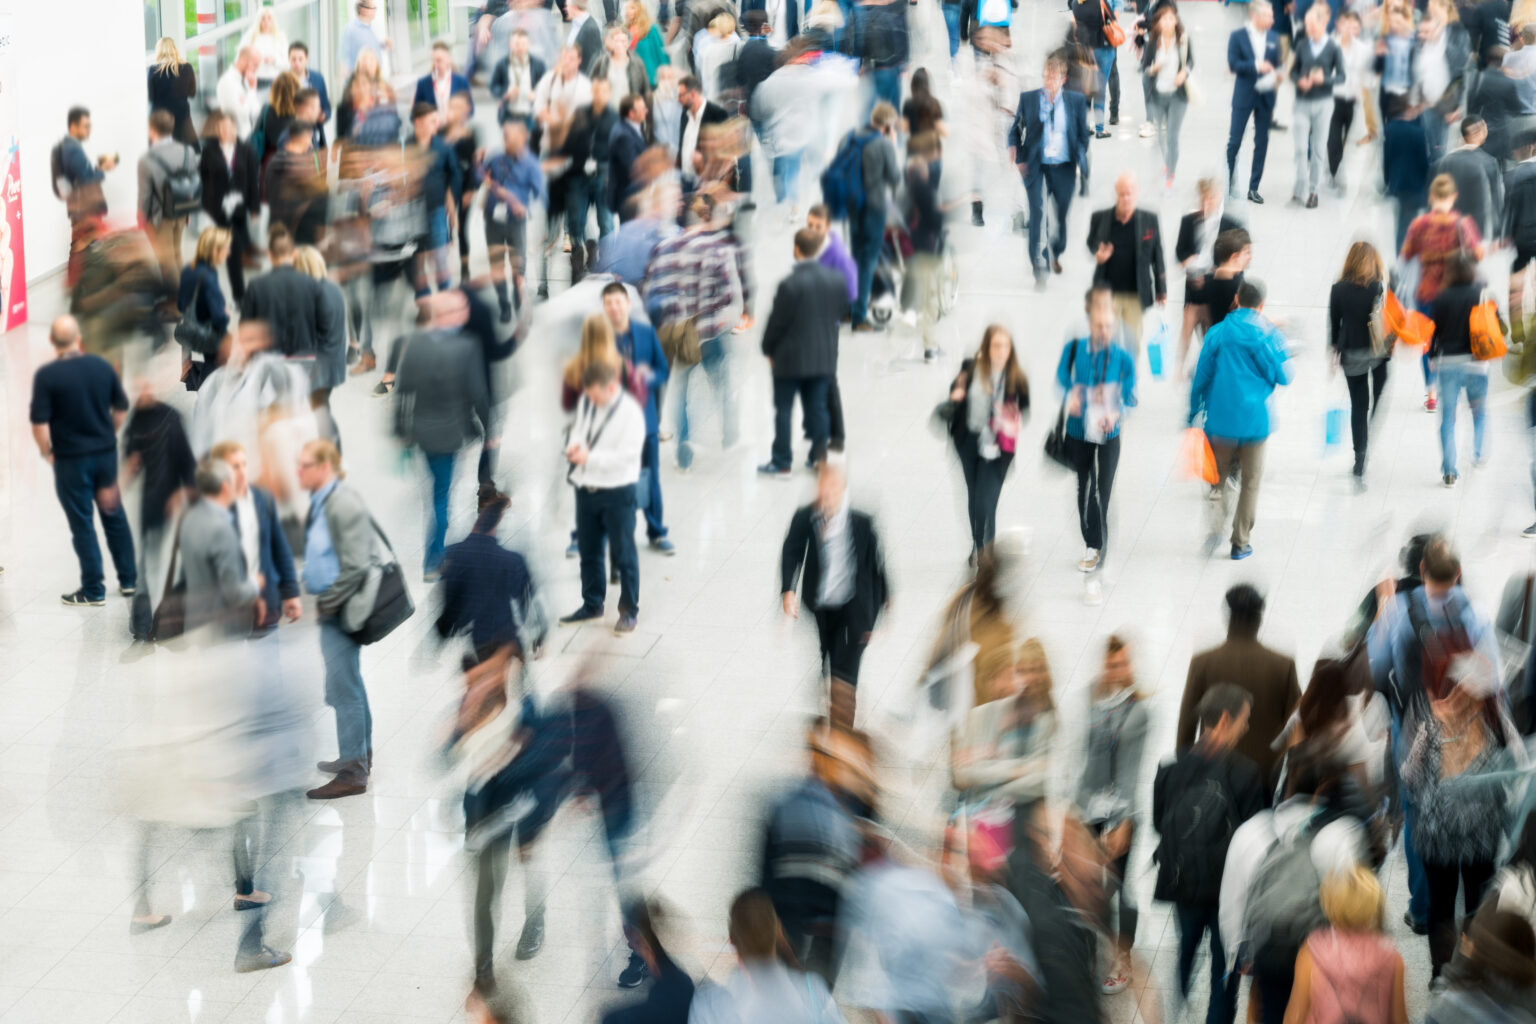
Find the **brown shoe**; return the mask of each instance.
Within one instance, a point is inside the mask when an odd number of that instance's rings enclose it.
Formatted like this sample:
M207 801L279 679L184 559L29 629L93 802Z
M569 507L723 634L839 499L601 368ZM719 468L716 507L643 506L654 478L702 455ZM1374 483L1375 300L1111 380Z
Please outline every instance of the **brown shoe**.
M307 791L306 796L312 800L324 800L342 798L366 793L368 776L354 771L338 775L323 786Z
M363 352L349 372L353 375L361 375L371 372L377 368L376 359L373 353Z
M339 760L317 762L316 767L321 772L334 775L345 773L356 768L356 762ZM371 772L372 762L372 753L367 756L367 770Z

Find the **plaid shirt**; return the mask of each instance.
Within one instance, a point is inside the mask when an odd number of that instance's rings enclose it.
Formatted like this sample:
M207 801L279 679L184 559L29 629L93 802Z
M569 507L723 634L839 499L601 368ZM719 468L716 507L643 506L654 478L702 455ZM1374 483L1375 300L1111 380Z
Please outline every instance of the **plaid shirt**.
M649 307L660 325L694 317L700 340L710 340L725 334L732 325L731 310L744 298L737 260L737 247L726 230L707 230L686 233L660 243L652 256L645 273L645 295Z

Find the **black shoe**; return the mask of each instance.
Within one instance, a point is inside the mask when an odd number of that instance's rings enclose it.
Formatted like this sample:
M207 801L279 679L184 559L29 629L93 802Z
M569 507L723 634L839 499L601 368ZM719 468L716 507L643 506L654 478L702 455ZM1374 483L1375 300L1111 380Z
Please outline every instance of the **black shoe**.
M1111 112L1108 121L1108 125L1114 126L1119 124L1119 117L1117 112Z
M976 227L984 227L983 210L983 205L980 201L972 203L972 224Z
M763 465L759 466L757 472L762 475L775 477L782 479L789 479L792 475L792 471L791 467L785 466L780 466L774 463L770 462Z
M236 973L246 973L279 967L289 963L292 959L291 953L277 951L263 945L258 953L238 955L235 964Z
M634 632L637 625L637 617L635 613L621 613L615 625L614 630L615 635L623 636Z
M1098 139L1106 139L1111 138L1111 133L1108 132L1102 129L1096 129L1094 135Z
M559 624L564 625L578 624L602 618L603 612L602 608L594 609L583 606L572 613L559 619Z
M1053 257L1051 261L1051 269L1054 274L1059 275L1063 273L1063 269L1058 258Z
M1318 195L1314 193L1308 197L1305 204L1307 209L1316 209L1319 204Z
M483 996L493 994L496 990L496 981L492 962L486 961L476 966L474 984L474 990Z
M536 298L540 300L548 300L549 296L549 292L547 283L541 282L536 291Z
M639 987L650 975L649 969L645 961L637 954L632 952L627 966L621 973L618 980L619 987L629 989Z
M1284 132L1288 130L1288 126L1277 120L1272 120L1270 127L1271 131Z
M1410 912L1405 912L1402 919L1404 924L1417 936L1424 936L1428 934L1429 928L1427 923L1415 921Z
M1264 200L1256 190L1250 189L1247 193L1247 200L1251 203L1258 205L1263 205Z
M518 960L528 960L536 956L542 947L544 936L544 913L542 907L527 918L520 935L515 954Z
M512 319L513 311L510 306L502 307L499 314L499 323L506 324L510 323Z
M83 589L72 593L61 595L61 601L64 605L80 607L93 606L105 606L105 596L94 598L87 596Z

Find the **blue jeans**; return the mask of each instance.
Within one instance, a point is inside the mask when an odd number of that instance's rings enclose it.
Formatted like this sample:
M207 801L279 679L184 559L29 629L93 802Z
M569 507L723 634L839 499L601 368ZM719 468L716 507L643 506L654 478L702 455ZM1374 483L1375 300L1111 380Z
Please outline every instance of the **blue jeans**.
M960 40L960 28L962 12L960 4L944 2L940 4L947 31L949 56L953 59L957 56Z
M1095 94L1093 106L1097 118L1095 127L1098 132L1104 129L1104 117L1109 88L1109 81L1116 59L1116 50L1108 47L1094 47L1093 53L1098 72L1098 88Z
M1481 460L1483 456L1486 421L1486 400L1489 384L1488 374L1463 363L1442 363L1438 368L1440 410L1441 414L1440 435L1443 475L1453 475L1457 473L1456 417L1459 393L1464 389L1472 412L1474 437L1473 444L1474 460Z
M659 457L659 441L657 433L647 433L642 451L642 471L640 485L637 489L637 499L646 521L648 538L653 541L665 537L667 533L663 518L663 501L658 469Z
M565 204L566 230L570 237L572 245L584 244L589 205L592 199L591 182L584 174L568 174L566 178L566 199Z
M103 562L95 530L93 507L99 511L114 566L121 586L128 589L137 585L137 571L132 535L117 486L117 457L115 450L71 458L54 456L55 491L68 522L81 573L81 589L86 597L98 600L105 597Z
M1217 904L1188 904L1176 903L1175 908L1178 936L1177 979L1181 996L1187 1000L1193 963L1202 937L1208 931L1211 975L1210 982L1211 993L1205 1024L1231 1024L1235 1020L1237 979L1226 980L1225 953L1219 929Z
M606 164L600 162L597 170L590 180L588 188L590 201L595 208L599 239L606 238L613 230L614 213L609 207L609 170Z
M372 718L360 669L360 646L342 630L339 617L326 615L320 619L320 642L325 671L324 690L325 703L334 709L336 718L338 757L340 761L358 763L364 772L371 753Z
M873 90L869 112L872 113L875 104L883 100L899 111L901 106L901 78L902 70L898 68L879 68L871 70L871 79Z
M723 336L701 341L701 363L674 372L671 379L676 387L676 407L677 462L684 470L691 466L692 457L690 424L688 412L688 385L695 369L702 368L720 406L722 422L722 445L727 448L735 444L738 431L730 389L729 363Z
M825 458L829 432L827 395L831 377L773 378L773 392L775 411L775 431L771 461L774 466L781 469L793 467L792 431L792 414L795 395L800 395L804 423L811 440L810 462L814 464Z
M1408 914L1415 922L1424 923L1428 922L1429 885L1422 861L1413 846L1411 838L1416 822L1416 809L1407 790L1402 787L1402 803L1403 817L1402 840L1410 895ZM1400 765L1407 751L1404 741L1401 718L1394 713L1390 725L1390 736L1393 765Z
M427 527L423 567L425 572L436 572L440 567L444 557L445 539L449 516L448 505L457 453L423 453L432 482L432 518Z
M874 271L880 255L882 246L886 212L884 206L851 213L849 223L852 254L857 266L858 276L858 295L851 312L852 323L856 325L866 321Z
M602 545L606 539L614 570L619 574L621 587L619 609L621 614L638 612L639 570L634 538L635 486L629 485L623 487L589 490L577 487L576 492L576 511L583 609L600 612L604 606L607 584Z
M788 201L797 202L799 197L799 189L800 173L803 151L799 151L786 155L777 155L773 157L772 168L775 202L782 203Z

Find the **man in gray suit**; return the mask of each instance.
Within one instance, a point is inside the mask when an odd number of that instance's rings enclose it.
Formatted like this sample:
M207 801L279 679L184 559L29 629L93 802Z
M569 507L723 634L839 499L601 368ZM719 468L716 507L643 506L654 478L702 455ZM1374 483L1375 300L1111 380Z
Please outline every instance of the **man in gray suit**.
M206 460L197 467L195 482L200 498L186 510L179 527L180 556L186 581L186 631L208 627L212 638L249 636L253 623L265 616L256 581L249 575L231 511L235 496L233 471L223 460Z

